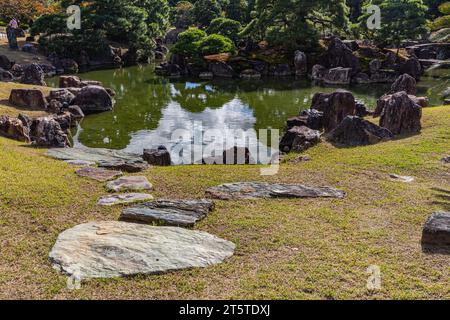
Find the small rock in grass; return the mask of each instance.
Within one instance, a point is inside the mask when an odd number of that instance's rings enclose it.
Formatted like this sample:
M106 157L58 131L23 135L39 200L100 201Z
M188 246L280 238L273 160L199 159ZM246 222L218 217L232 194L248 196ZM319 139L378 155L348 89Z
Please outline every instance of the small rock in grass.
M402 176L395 174L391 174L389 175L392 180L405 183L411 183L415 181L415 178L410 176Z
M116 180L108 182L106 186L109 191L117 192L128 191L151 190L153 186L152 185L145 176L125 176Z
M422 237L422 247L424 251L429 252L435 252L450 253L450 212L436 212L429 218L424 227Z
M445 157L441 159L441 162L444 164L450 164L450 156L446 157Z
M104 196L100 198L99 199L97 203L98 205L105 206L111 206L121 204L126 204L153 200L153 196L149 194L137 193L127 193L125 194L116 194Z

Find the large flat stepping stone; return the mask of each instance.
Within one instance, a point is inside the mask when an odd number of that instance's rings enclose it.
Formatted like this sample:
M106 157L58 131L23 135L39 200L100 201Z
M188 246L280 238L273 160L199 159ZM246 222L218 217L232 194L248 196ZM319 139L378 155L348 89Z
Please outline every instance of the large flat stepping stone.
M114 194L101 197L99 199L97 202L98 205L105 206L112 206L122 204L127 204L139 202L143 202L153 200L153 196L149 194L139 193L128 193L124 194Z
M132 191L147 190L151 190L153 186L152 185L145 176L125 176L115 180L107 183L106 188L110 191L115 192Z
M98 148L77 147L75 148L57 148L48 150L47 154L51 157L61 160L80 160L94 162L102 167L129 172L137 172L145 169L149 166L143 159L141 155L129 153L117 150Z
M347 195L344 191L329 187L314 187L296 184L274 184L254 182L239 182L235 183L225 184L207 189L206 193L208 197L225 200L240 199L276 198L316 198L320 197L329 198L343 198Z
M232 256L235 248L233 243L204 232L174 227L157 227L131 223L114 221L106 221L102 222L94 222L78 225L61 233L58 237L49 255L50 260L54 267L65 274L79 279L100 278L110 278L146 274L156 274L190 268L202 268L221 263L226 259Z
M81 177L84 177L93 179L97 181L104 182L111 180L118 177L122 176L123 172L110 170L94 167L84 167L76 171L76 174Z
M424 251L441 252L450 253L450 212L436 212L429 218L424 227L422 237L422 246Z
M166 225L173 226L192 227L199 221L205 218L214 208L214 203L209 200L204 199L200 200L161 200L145 203L129 208L123 210L119 220L141 223L151 224L157 222Z
M96 163L92 161L78 160L65 160L66 163L75 166L82 166L80 167L88 166L92 166L96 164Z

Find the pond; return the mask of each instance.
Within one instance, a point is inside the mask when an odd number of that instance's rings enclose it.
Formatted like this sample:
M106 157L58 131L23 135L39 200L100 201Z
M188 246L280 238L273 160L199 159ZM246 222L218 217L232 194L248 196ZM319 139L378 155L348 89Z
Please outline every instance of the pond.
M95 71L82 74L81 78L101 81L105 86L113 89L117 92L115 109L111 112L87 116L72 133L75 146L83 145L88 147L117 149L135 153L142 153L142 149L172 144L171 135L176 129L191 129L200 123L202 130L213 129L224 132L228 129L256 129L283 129L288 118L298 115L299 111L310 107L313 95L317 92L332 92L338 88L313 86L310 81L291 78L283 79L267 79L246 81L242 80L222 80L204 81L188 79L167 79L154 75L152 64L122 69ZM427 95L430 99L431 105L440 105L442 92L447 88L450 77L450 70L436 69L427 74L419 84L418 95ZM369 107L374 108L379 97L389 90L390 85L378 84L352 86L347 88ZM49 80L50 85L57 86L57 78Z

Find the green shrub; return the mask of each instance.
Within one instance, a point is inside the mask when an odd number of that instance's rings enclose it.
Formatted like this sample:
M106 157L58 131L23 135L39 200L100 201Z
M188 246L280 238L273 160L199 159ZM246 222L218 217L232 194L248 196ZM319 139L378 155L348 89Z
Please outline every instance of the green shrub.
M235 54L236 50L235 46L232 40L224 36L217 34L212 34L199 41L198 48L202 55L209 55L223 53L230 53Z
M210 25L207 29L206 32L209 34L219 34L229 38L235 41L238 39L238 35L242 28L242 24L238 21L226 18L217 18L213 20L212 20Z
M173 53L181 54L189 57L193 57L199 53L199 42L206 37L206 33L204 31L197 28L191 28L183 32L178 35L178 40L172 49Z

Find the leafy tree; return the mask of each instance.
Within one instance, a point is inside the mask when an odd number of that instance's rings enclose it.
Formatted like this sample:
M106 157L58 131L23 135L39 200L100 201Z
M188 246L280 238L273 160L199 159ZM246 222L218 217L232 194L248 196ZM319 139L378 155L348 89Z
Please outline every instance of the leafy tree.
M238 39L238 35L242 28L241 22L226 18L217 18L213 20L212 19L210 26L205 31L209 34L219 34L227 37L235 41Z
M450 26L450 2L445 2L439 6L439 12L443 15L434 20L432 24L432 26L431 24L433 30L438 30L444 28L449 28Z
M204 28L208 26L213 19L217 18L221 15L222 9L218 1L216 0L197 0L194 5L192 12L193 19L196 24L200 27Z
M228 2L224 5L224 9L225 15L227 18L241 22L245 22L246 16L246 12L248 5L246 0L228 0Z
M427 26L428 22L426 16L428 7L424 4L422 0L379 0L377 1L368 1L365 5L363 9L364 14L360 17L360 26L367 36L376 41L379 45L384 46L388 44L394 44L399 48L402 41L407 40L413 40L418 38L428 31ZM370 15L365 8L373 4L379 5L382 14L381 29L368 30L366 22Z
M224 36L217 34L211 34L198 42L198 47L200 52L204 55L209 55L223 53L235 53L236 49L234 44L232 40Z
M439 8L442 5L448 1L449 0L424 0L424 4L428 6L428 10L427 17L430 19L435 19L442 15L442 13Z
M193 22L192 11L193 7L194 7L192 3L188 1L179 1L171 10L171 20L173 25L177 28L184 28L182 29L189 27Z
M47 4L47 1L43 0L0 0L0 20L3 20L7 22L14 17L18 19L23 23L28 24L34 21L35 19L44 14L54 12L57 8L57 4Z
M172 49L172 52L190 57L197 55L199 51L199 41L206 37L206 32L197 28L191 28L183 32L178 35L178 40Z

